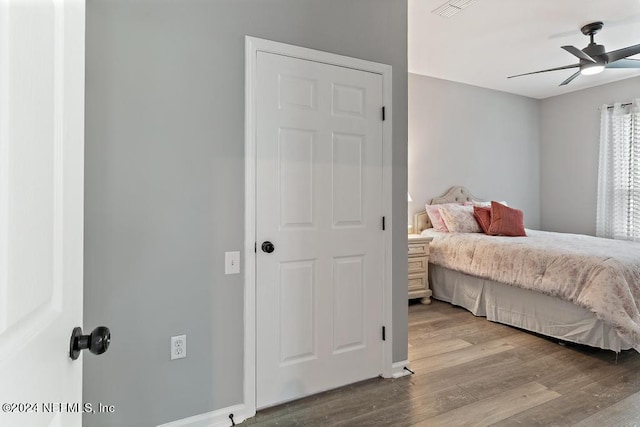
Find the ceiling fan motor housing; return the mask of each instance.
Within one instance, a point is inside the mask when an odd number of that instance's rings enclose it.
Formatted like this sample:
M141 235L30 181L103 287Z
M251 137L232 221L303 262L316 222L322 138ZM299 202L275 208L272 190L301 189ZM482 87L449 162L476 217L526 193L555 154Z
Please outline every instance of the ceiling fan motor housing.
M583 52L591 57L600 63L601 62L606 66L606 56L604 56L606 52L604 45L596 44L591 42L586 48L582 49ZM603 55L601 58L600 55Z

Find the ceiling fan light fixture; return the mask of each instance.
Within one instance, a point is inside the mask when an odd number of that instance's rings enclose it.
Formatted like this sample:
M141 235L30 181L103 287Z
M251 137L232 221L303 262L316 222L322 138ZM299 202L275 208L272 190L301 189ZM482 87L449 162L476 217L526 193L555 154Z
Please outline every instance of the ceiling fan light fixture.
M580 69L580 73L583 75L593 75L597 74L601 72L606 68L603 64L594 64L590 65L588 64L583 66Z
M638 44L607 52L604 45L596 44L594 40L594 35L603 28L603 23L599 21L585 25L581 29L582 34L590 36L590 44L582 50L572 45L560 46L566 51L575 57L579 59L579 63L537 71L509 76L508 78L518 77L523 76L573 68L579 68L579 70L563 81L559 86L564 86L568 84L580 75L594 75L600 73L606 68L640 69L640 59L631 58L632 56L640 54L640 44Z

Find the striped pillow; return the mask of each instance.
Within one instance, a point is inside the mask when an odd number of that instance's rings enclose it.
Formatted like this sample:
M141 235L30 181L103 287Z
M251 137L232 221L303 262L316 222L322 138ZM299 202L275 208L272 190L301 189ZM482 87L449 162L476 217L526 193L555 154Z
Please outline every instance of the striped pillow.
M523 220L523 213L521 210L510 208L492 200L491 205L491 223L487 234L493 235L512 236L526 236Z

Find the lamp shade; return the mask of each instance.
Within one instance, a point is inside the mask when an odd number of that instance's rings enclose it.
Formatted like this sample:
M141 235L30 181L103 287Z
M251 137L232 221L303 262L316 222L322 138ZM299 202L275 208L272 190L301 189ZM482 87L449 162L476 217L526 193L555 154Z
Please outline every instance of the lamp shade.
M601 72L606 68L603 64L595 64L591 65L586 65L581 67L579 72L583 75L592 75L597 74Z

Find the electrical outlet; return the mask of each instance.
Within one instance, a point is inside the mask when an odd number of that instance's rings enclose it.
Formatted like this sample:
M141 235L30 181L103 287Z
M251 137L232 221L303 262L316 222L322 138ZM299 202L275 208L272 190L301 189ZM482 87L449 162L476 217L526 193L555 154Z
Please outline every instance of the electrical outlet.
M187 354L187 346L186 335L182 335L176 336L171 337L171 346L170 350L171 360L185 358Z
M239 250L234 252L225 252L225 274L238 274L240 271L240 254Z

